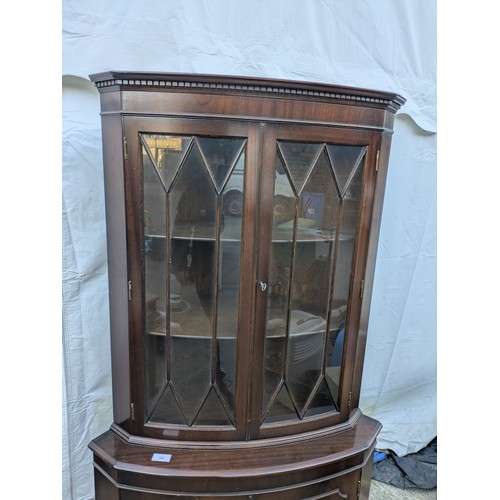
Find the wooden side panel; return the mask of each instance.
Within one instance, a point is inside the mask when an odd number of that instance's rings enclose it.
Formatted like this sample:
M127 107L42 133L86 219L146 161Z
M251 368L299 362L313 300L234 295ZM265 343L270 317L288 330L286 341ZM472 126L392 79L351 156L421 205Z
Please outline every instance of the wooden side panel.
M108 271L110 306L110 316L113 390L113 409L115 422L120 423L128 419L130 414L129 342L128 331L128 297L127 252L125 202L123 166L123 143L121 125L121 118L117 116L102 116L102 122L106 219L107 225Z
M367 252L360 320L358 331L358 338L356 358L356 363L354 369L354 380L359 382L353 384L352 397L352 403L353 407L358 407L359 401L364 359L367 338L368 324L375 270L375 265L379 238L383 204L388 165L390 146L392 134L388 132L381 134L378 154L374 197L370 225L370 238L367 243Z

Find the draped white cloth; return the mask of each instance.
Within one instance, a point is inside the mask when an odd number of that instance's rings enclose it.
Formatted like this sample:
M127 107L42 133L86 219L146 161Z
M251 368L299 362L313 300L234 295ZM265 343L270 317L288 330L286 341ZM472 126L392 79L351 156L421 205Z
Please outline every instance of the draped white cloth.
M63 0L63 179L63 272L63 498L74 500L93 499L92 457L87 445L95 437L109 428L112 421L104 198L99 96L87 75L107 70L184 72L268 77L356 86L398 92L408 100L396 118L382 222L361 397L361 409L384 424L376 447L392 449L401 456L426 446L437 435L436 412L436 2L420 0L341 1L257 0L248 3L225 0L115 1Z

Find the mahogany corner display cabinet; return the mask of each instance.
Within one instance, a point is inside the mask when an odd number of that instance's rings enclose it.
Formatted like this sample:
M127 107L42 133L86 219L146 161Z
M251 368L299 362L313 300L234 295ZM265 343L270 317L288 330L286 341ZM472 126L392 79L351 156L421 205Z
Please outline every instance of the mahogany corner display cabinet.
M227 499L368 499L375 442L382 425L358 409L372 285L394 116L405 100L398 94L332 85L279 80L205 75L110 71L90 76L100 93L107 230L113 396L113 422L110 429L89 444L94 460L96 500Z

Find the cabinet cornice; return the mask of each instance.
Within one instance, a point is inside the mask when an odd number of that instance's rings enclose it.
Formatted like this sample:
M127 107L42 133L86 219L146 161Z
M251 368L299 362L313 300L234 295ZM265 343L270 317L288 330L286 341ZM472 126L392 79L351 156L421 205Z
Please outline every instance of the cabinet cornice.
M362 103L370 106L381 107L396 112L405 103L405 99L398 94L374 90L319 83L310 83L288 80L265 79L248 77L188 74L166 73L117 72L106 72L89 75L100 92L119 88L123 90L158 90L165 89L181 91L194 89L208 92L215 91L219 94L235 92L254 95L277 95L302 99L308 98L331 101Z

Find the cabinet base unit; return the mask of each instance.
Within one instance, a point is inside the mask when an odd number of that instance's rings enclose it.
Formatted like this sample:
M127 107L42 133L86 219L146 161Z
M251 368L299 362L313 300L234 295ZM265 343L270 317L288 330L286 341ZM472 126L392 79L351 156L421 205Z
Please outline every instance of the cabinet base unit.
M135 439L113 429L95 439L90 446L94 456L96 500L132 499L139 500L155 500L176 498L197 499L276 499L299 500L324 498L341 499L368 499L375 440L381 426L377 421L360 414L355 422L342 430L328 428L302 435L259 441L223 443L203 442L182 443L171 441L145 440Z
M94 454L96 499L101 500L190 498L197 499L352 499L368 497L373 449L381 424L360 413L359 400L375 264L394 115L405 100L397 94L323 84L225 76L112 71L90 76L100 92L106 209L113 409L113 423L109 431L89 444Z

